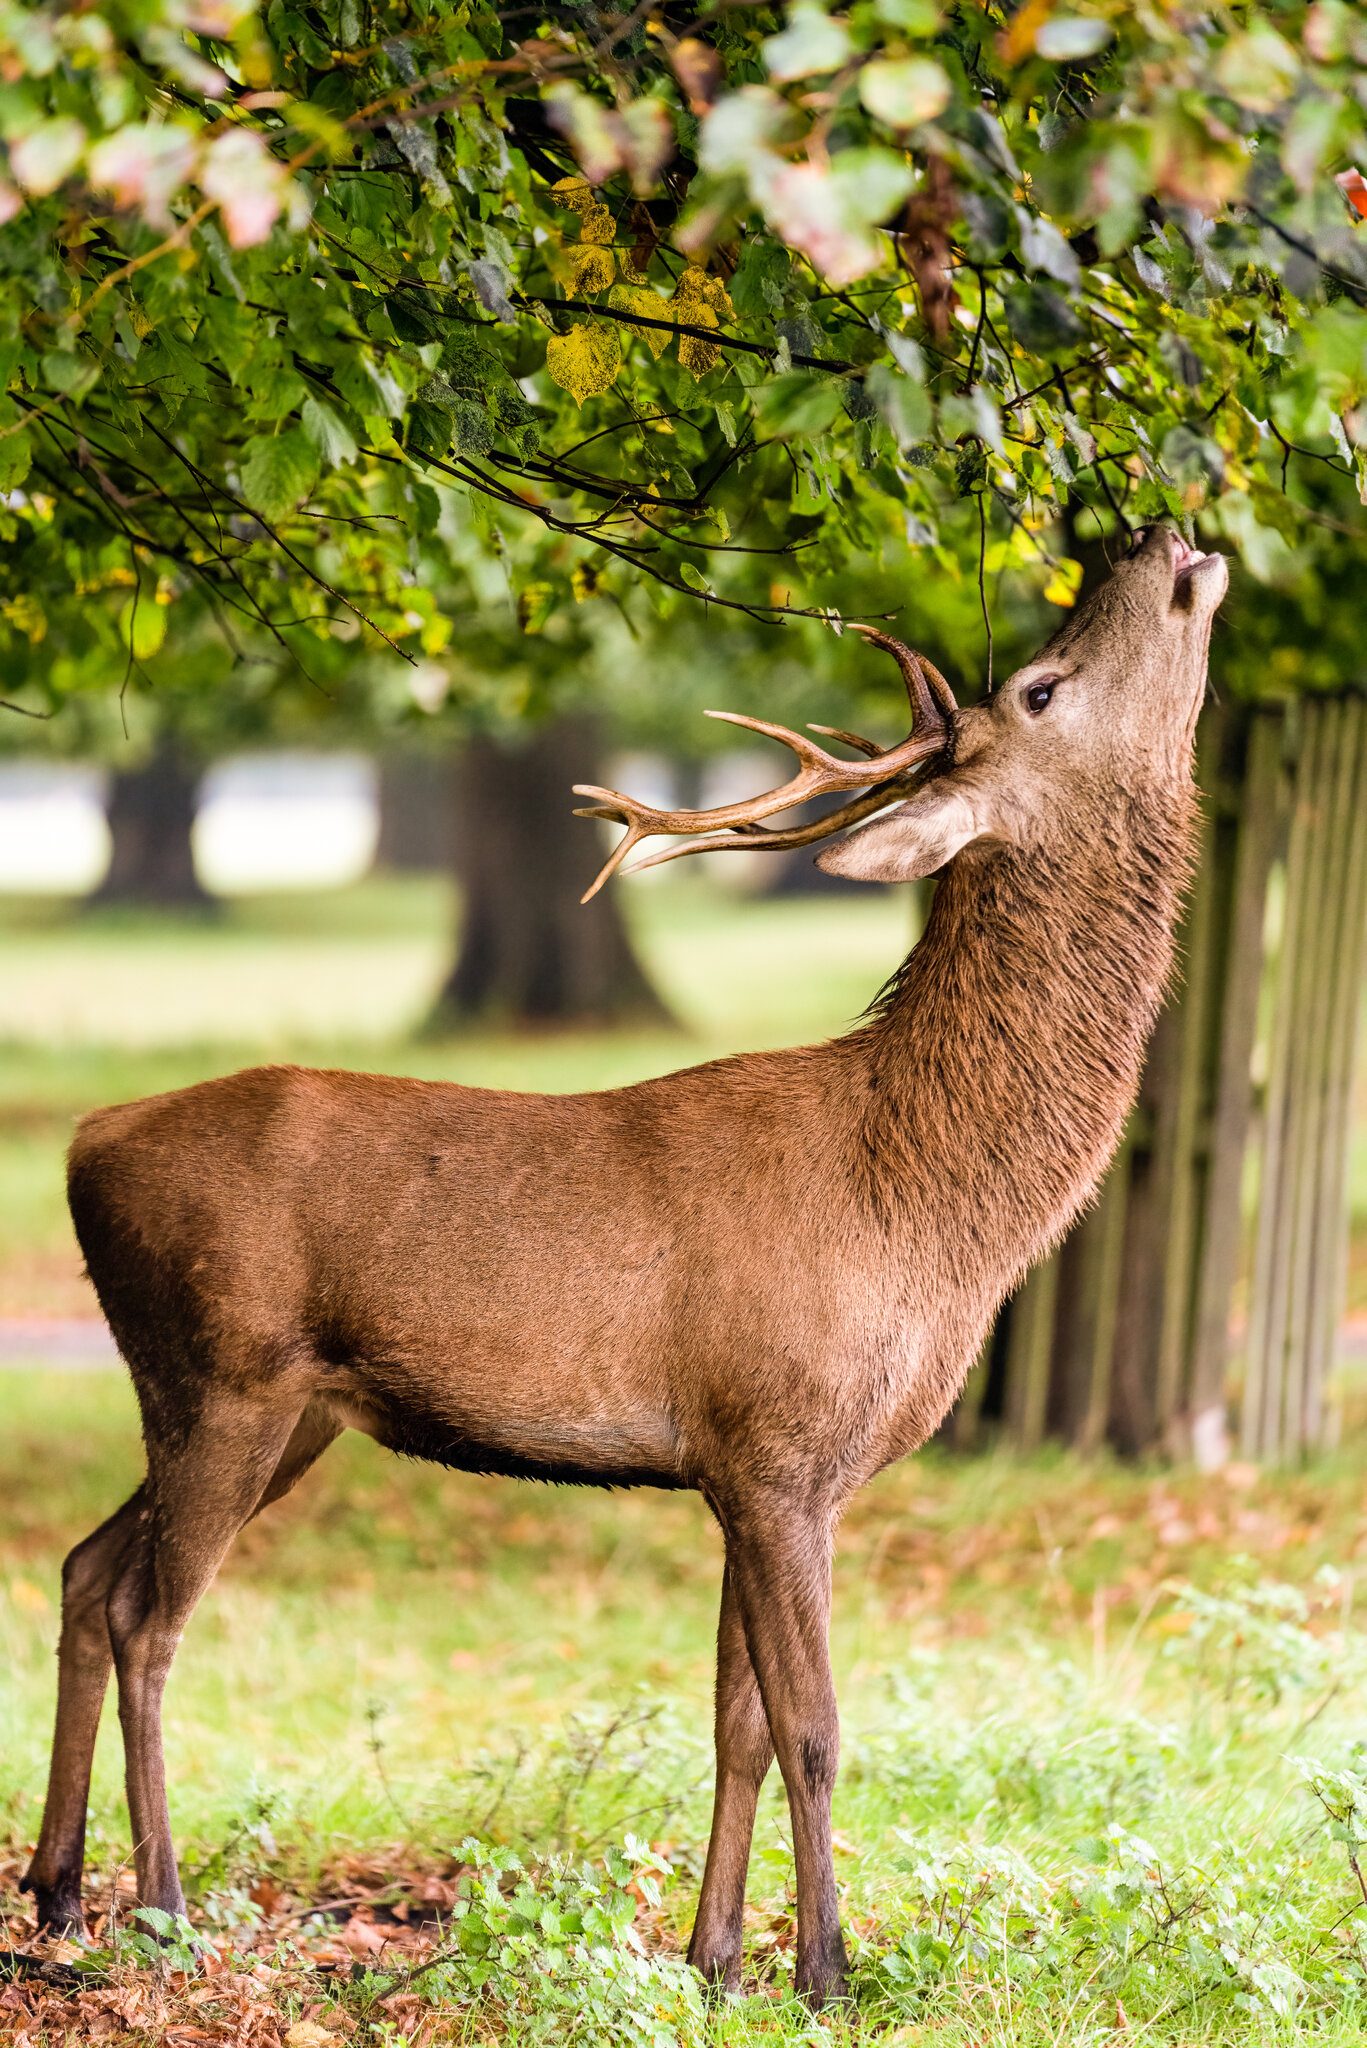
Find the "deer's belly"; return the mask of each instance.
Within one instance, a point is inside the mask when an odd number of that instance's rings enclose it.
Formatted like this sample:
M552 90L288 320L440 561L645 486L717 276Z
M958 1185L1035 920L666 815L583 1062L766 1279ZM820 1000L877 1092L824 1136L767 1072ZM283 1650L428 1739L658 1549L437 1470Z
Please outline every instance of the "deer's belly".
M610 1414L570 1408L554 1415L518 1409L516 1401L505 1399L495 1417L483 1402L448 1402L423 1390L395 1386L375 1389L357 1397L335 1396L332 1405L338 1419L398 1453L466 1471L561 1482L614 1486L653 1485L674 1488L690 1483L678 1467L676 1438L667 1418L642 1405Z

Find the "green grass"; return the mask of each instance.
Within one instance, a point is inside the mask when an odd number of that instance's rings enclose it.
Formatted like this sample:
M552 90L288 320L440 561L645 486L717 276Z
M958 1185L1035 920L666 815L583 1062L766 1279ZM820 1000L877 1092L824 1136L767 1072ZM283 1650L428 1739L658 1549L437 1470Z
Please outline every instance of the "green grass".
M834 1643L846 1739L836 1815L845 1919L856 1951L861 2040L978 2044L1112 2041L1120 2005L1128 2039L1187 2042L1357 2041L1367 2020L1359 1890L1291 1755L1347 1766L1367 1667L1352 1598L1367 1486L1350 1466L1280 1481L1239 1470L1218 1482L1071 1466L930 1458L889 1473L855 1504L840 1547ZM400 1876L448 1869L468 1834L523 1857L543 1895L559 1884L548 1856L591 1867L630 1835L670 1863L659 1908L641 1908L641 1926L661 1955L648 1995L688 2001L668 1973L693 1911L708 1818L710 1672L720 1546L701 1504L687 1497L566 1492L443 1474L345 1438L289 1498L248 1530L187 1633L167 1700L172 1805L195 1913L232 1930L265 1880L305 1899L347 1889L359 1868ZM49 1731L57 1574L63 1549L117 1501L140 1471L134 1405L120 1375L35 1370L5 1376L0 1477L0 1826L12 1877L36 1828ZM799 2040L812 2030L781 1997L791 1965L791 1866L778 1779L765 1792L751 1884L749 2001L711 2020L680 2007L664 2039ZM92 1803L92 1897L104 1897L128 1851L113 1714L102 1731ZM509 1949L471 2038L532 2039L553 2008L536 1972ZM436 1977L429 2012L474 2026L469 1983ZM1305 1613L1262 1613L1270 1582L1307 1593ZM1160 1939L1155 1872L1180 1919ZM948 1954L933 1933L946 1913L966 1929ZM358 2011L346 1987L327 1991L327 2014ZM1221 1595L1212 1617L1182 1585Z

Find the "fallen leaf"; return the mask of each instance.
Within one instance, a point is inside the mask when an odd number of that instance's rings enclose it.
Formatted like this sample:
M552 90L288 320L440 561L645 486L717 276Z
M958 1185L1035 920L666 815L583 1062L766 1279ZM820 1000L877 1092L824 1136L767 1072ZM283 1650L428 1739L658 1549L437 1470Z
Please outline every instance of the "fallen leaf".
M354 1953L362 1955L376 1955L385 1947L389 1939L389 1931L358 1914L353 1914L346 1924L340 1931L340 1941Z

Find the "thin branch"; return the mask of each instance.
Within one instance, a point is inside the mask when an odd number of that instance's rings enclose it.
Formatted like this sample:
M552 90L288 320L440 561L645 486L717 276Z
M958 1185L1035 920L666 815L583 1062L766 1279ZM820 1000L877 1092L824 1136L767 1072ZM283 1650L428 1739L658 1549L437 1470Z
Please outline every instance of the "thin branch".
M1351 279L1329 266L1313 244L1295 235L1255 205L1245 200L1241 202L1242 210L1260 222L1289 247L1314 262L1323 275L1334 280L1359 305L1367 304L1367 294L1361 281Z
M986 677L987 693L991 694L993 687L993 668L994 638L985 586L986 517L986 495L980 489L977 496L980 536L978 567L978 585L981 610L986 636Z

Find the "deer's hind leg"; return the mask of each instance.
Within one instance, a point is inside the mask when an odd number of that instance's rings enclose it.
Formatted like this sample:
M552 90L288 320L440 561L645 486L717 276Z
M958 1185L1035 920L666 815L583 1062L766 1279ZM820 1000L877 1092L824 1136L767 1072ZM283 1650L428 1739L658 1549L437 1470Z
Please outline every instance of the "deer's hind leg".
M338 1432L329 1417L292 1399L213 1391L186 1432L168 1444L148 1430L149 1467L143 1540L127 1557L109 1595L107 1614L116 1672L139 1902L175 1915L185 1912L171 1832L166 1789L161 1713L165 1685L183 1629L242 1526L259 1508L285 1491Z
M94 1745L113 1658L106 1613L108 1592L136 1541L145 1508L145 1492L141 1486L115 1514L77 1545L66 1558L62 1576L62 1621L58 1660L58 1702L52 1757L40 1837L21 1888L34 1895L38 1927L59 1934L82 1933L81 1885L88 1799Z
M34 1894L39 1928L65 1934L82 1932L81 1886L86 1816L94 1744L115 1650L111 1624L116 1617L124 1635L146 1601L146 1587L155 1584L156 1551L150 1476L120 1510L72 1551L63 1571L63 1609L56 1731L42 1830L23 1888ZM260 1428L254 1453L246 1457L233 1504L250 1495L256 1472L270 1474L243 1514L223 1533L228 1502L200 1493L194 1482L182 1497L191 1520L204 1516L205 1547L222 1557L243 1522L287 1491L339 1433L339 1425L322 1405L308 1405L289 1428L289 1416ZM197 1454L191 1444L174 1458L154 1461L175 1495L177 1469L193 1468ZM207 1456L215 1463L227 1447L222 1437L213 1437ZM278 1451L282 1429L288 1432L283 1451ZM157 1767L161 1762L158 1722Z

